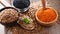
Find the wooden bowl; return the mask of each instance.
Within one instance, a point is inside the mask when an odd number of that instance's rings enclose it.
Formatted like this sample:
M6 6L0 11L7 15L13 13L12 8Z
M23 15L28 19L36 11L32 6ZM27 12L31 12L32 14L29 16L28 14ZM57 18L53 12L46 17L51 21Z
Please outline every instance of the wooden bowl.
M39 19L38 20L37 13L40 9L41 9L43 8L38 9L36 13L35 14L36 20L37 20L39 24L46 26L49 26L53 24L53 22L54 24L56 20L57 22L58 14L55 9L54 9L50 7L47 7L54 10L57 16L56 17L53 21L49 22L44 22Z

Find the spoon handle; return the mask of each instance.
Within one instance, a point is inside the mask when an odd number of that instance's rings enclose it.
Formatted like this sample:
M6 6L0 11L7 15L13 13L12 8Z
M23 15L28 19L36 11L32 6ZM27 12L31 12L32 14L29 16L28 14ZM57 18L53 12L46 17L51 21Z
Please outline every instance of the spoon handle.
M11 7L11 5L5 0L0 0L0 3L5 7Z
M6 7L1 1L0 2L4 7Z
M46 9L46 4L45 0L41 0L42 2L43 9Z

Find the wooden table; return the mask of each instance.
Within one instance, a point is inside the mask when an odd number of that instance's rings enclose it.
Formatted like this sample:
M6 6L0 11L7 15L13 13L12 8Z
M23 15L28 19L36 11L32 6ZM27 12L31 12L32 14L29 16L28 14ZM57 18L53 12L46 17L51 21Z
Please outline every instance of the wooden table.
M5 32L6 32L6 34L60 34L60 0L47 0L47 4L46 3L47 7L53 7L54 9L56 9L57 12L58 12L58 15L59 15L57 22L53 26L50 27L44 27L44 26L42 26L36 22L37 22L34 16L32 16L32 14L35 14L36 11L37 11L37 9L43 6L41 5L41 1L40 0L31 0L31 5L30 5L30 8L29 11L27 13L23 13L23 14L29 15L32 19L34 19L34 23L36 23L36 28L33 30L32 31L28 31L28 30L23 29L21 26L18 26L17 24L14 24L14 26L11 27L6 27L6 29L5 29L6 31ZM31 16L29 14L31 14ZM32 13L29 13L32 12ZM34 18L33 17L34 17Z

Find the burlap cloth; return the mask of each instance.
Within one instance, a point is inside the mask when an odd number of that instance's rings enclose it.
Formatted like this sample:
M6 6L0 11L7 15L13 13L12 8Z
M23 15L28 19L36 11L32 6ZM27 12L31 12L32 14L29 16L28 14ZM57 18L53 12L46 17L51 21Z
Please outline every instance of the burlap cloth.
M36 26L34 30L30 31L26 30L17 24L13 24L15 25L9 27L8 25L5 29L6 29L5 32L6 30L6 34L49 34L47 30L46 31L46 27L40 25L36 19L35 18L35 13L37 10L37 9L41 7L39 4L40 3L32 3L30 6L29 10L27 10L29 11L25 13L21 13L27 15L33 19Z

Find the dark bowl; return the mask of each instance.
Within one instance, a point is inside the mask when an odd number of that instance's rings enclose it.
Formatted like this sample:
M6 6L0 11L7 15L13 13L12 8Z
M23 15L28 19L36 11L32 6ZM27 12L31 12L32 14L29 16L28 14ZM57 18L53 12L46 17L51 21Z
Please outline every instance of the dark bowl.
M12 26L17 23L18 17L17 20L14 21L9 23L4 23L0 22L2 25L8 26ZM18 10L16 8L12 7L4 7L6 8L2 8L0 11L0 12L6 9L10 9L8 8L15 9L18 13Z

